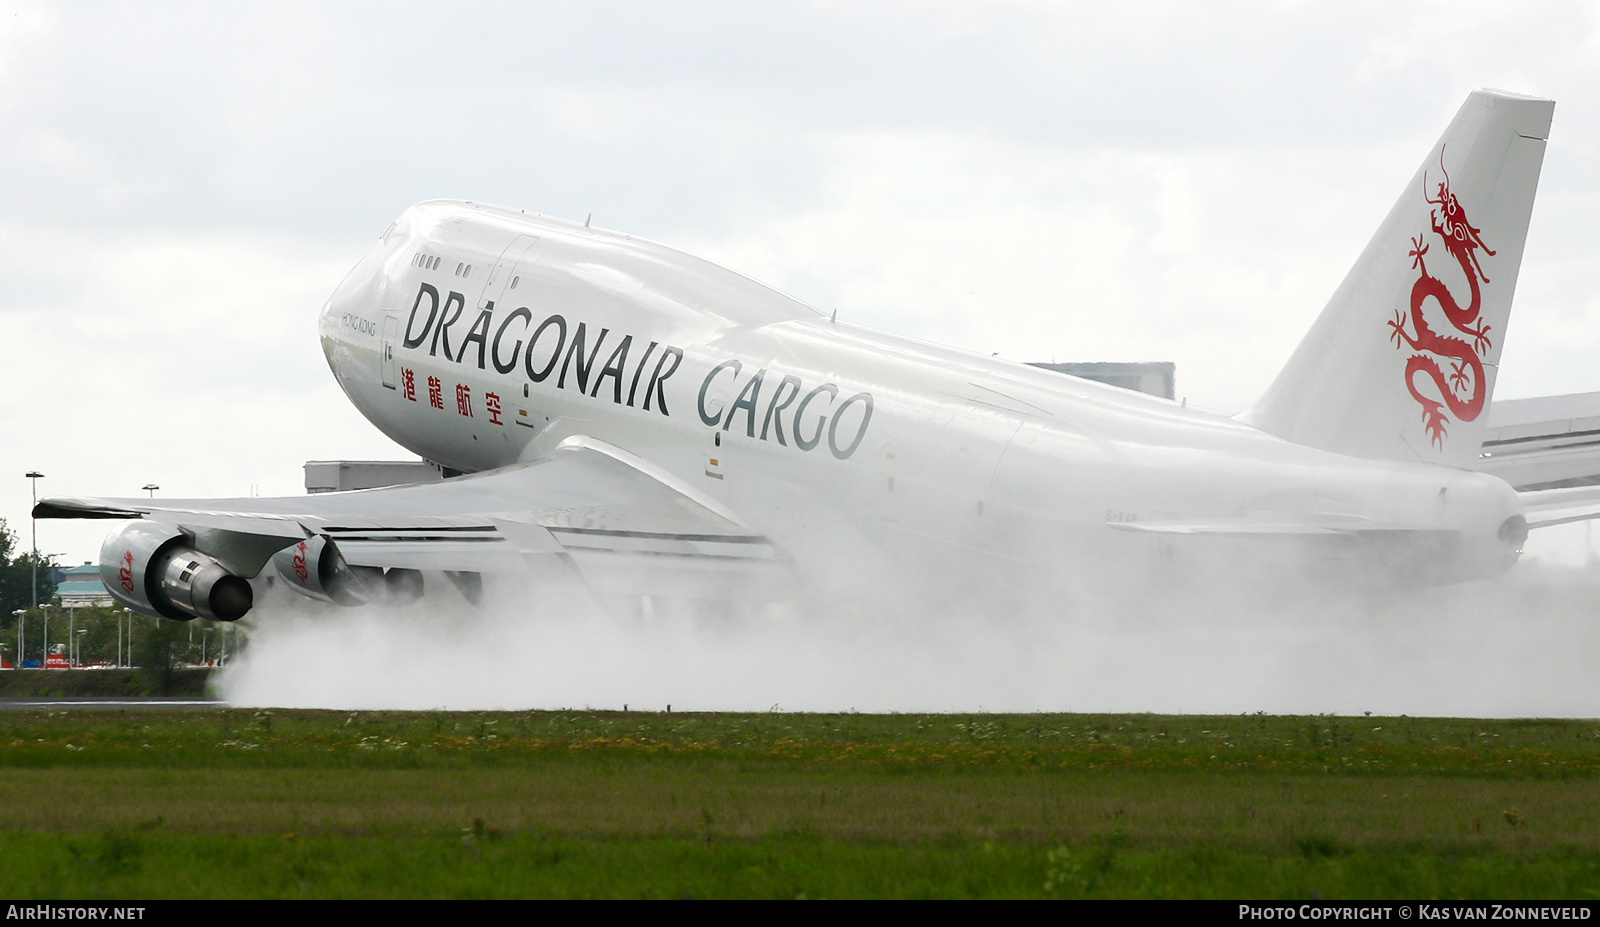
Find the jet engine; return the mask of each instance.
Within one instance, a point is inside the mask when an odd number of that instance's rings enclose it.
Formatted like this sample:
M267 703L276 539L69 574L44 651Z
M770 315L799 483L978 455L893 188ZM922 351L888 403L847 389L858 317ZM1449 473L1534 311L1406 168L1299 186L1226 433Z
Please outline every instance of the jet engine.
M221 621L234 621L244 616L253 605L253 592L247 580L228 571L217 559L194 548L190 536L173 526L144 520L131 522L108 536L101 549L100 568L104 586L116 600L144 614L185 621L198 617Z
M279 575L296 591L316 600L347 606L367 604L405 604L420 598L423 592L423 580L420 571L394 568L385 571L375 567L349 566L335 543L324 536L318 535L295 544L274 554L273 561Z

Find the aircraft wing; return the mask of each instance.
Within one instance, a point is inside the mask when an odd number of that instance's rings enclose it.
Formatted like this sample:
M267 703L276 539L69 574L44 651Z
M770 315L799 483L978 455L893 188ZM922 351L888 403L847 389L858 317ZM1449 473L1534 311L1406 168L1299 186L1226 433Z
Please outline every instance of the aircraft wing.
M254 576L275 553L307 539L330 539L349 566L484 573L519 572L558 562L575 569L594 590L623 594L690 594L703 587L704 574L720 575L753 565L773 565L779 558L764 536L746 527L727 509L638 457L592 438L572 437L538 461L431 483L291 497L189 500L124 498L116 499L51 497L37 503L35 517L142 519L175 526L194 537L194 547L241 575Z

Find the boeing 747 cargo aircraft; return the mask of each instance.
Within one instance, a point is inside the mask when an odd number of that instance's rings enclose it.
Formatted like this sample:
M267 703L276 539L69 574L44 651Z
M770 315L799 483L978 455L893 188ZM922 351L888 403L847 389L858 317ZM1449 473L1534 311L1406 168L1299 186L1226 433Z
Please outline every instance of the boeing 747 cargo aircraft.
M841 560L878 581L963 585L1019 575L1072 574L1104 584L1197 561L1271 570L1289 558L1312 574L1377 578L1393 584L1443 583L1493 575L1512 567L1531 528L1600 515L1600 490L1585 486L1521 491L1479 466L1492 394L1554 103L1484 90L1468 97L1271 387L1251 409L1232 417L996 359L843 323L732 271L630 235L464 201L425 201L402 213L331 295L320 315L320 338L330 369L351 402L380 430L451 476L437 482L298 497L221 499L46 498L36 516L123 519L103 544L100 567L108 589L127 606L162 618L237 620L253 606L252 578L270 570L305 596L342 604L408 601L449 582L472 598L487 573L527 574L531 583L580 583L602 597L785 594L833 582Z

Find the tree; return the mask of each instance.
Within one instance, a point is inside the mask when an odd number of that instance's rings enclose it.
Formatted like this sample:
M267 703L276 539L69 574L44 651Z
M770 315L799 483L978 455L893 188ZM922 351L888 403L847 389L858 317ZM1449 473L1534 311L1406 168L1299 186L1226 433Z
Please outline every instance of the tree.
M185 623L171 620L158 620L152 629L146 631L137 639L133 649L134 661L148 689L154 694L169 694L174 691L177 668L187 640Z
M13 627L15 620L12 613L19 608L29 608L33 603L33 552L25 550L18 552L19 540L6 524L4 519L0 519L0 627ZM51 576L51 571L57 565L49 558L41 556L38 566L38 602L47 604L55 593L56 585Z

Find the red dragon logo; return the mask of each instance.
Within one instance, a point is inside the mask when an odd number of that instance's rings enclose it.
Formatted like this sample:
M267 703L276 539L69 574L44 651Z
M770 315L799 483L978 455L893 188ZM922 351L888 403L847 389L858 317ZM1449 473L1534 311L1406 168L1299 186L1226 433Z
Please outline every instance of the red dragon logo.
M132 568L134 563L134 557L130 551L126 551L123 558L124 564L119 570L119 582L125 592L132 593L135 588Z
M300 580L305 581L309 579L309 572L307 562L307 544L302 540L296 547L292 559L293 571Z
M1442 449L1449 420L1445 408L1460 421L1472 422L1481 414L1487 398L1482 358L1491 346L1488 323L1479 319L1481 304L1480 282L1489 283L1477 253L1480 249L1491 257L1497 254L1484 243L1480 230L1472 225L1457 197L1450 190L1449 174L1444 169L1444 152L1441 148L1440 165L1445 179L1436 185L1437 199L1428 197L1426 172L1422 186L1425 201L1438 208L1430 211L1431 228L1461 268L1470 286L1470 305L1461 306L1443 281L1429 274L1423 257L1430 251L1424 235L1413 237L1409 254L1419 275L1410 294L1409 313L1396 311L1394 319L1388 322L1396 348L1420 351L1408 359L1405 370L1407 388L1422 408L1422 417L1431 442ZM1430 297L1436 300L1455 332L1444 334L1433 331L1423 316L1423 304ZM1433 383L1437 399L1424 394L1417 382L1420 373ZM1451 369L1447 376L1441 367L1438 358L1448 359Z

